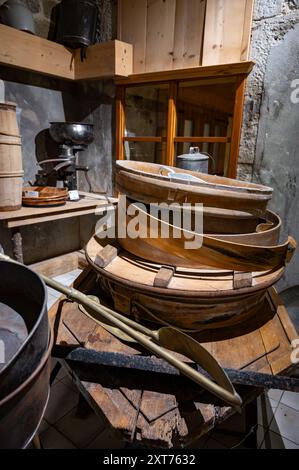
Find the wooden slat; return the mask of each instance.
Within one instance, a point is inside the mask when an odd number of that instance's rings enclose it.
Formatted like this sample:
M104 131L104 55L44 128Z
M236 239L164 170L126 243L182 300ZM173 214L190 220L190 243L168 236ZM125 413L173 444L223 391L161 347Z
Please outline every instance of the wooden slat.
M123 137L123 141L132 142L162 142L163 138L158 136L143 136L145 137L140 136L136 137L137 136L129 136L131 137L125 136L127 137Z
M83 63L80 58L80 51L78 48L75 53L75 80L81 80L103 78L108 78L112 76L122 76L126 77L133 73L133 45L116 40L102 43L99 43L89 47L86 52L87 56Z
M229 143L231 138L227 137L196 137L190 136L188 137L175 137L174 140L176 142L199 143Z
M254 0L247 0L246 2L245 11L245 15L243 29L243 33L241 45L241 53L240 60L242 61L246 61L249 59L250 53L250 45L252 26L253 14L254 4Z
M134 49L133 68L133 73L140 73L145 72L146 37L147 11L147 0L118 0L118 39L119 39L133 45Z
M232 127L231 142L229 159L228 164L228 171L227 176L230 178L236 178L237 174L237 170L239 153L239 149L241 136L243 115L244 102L245 96L246 80L246 76L240 76L236 91L234 109L233 117L232 122Z
M166 155L166 159L165 163L168 165L173 166L175 165L175 147L174 138L176 134L177 128L177 112L176 105L178 90L178 86L177 82L171 82L169 85L168 111L167 137Z
M209 65L223 63L230 63L246 59L248 54L251 24L252 20L252 6L253 0L209 0L207 3L204 40L203 53L203 65Z
M125 132L125 88L121 86L117 87L116 96L116 160L124 160L124 150L123 139Z
M35 36L1 24L0 27L0 63L11 66L40 73L72 80L75 76L73 56L72 52L61 45L37 36Z
M147 24L146 47L146 56L145 71L149 72L172 69L173 59L173 53L174 31L175 20L176 0L148 0L147 9Z
M191 67L195 67L201 65L205 14L206 0L176 0L176 6L175 27L174 42L173 69L178 69Z
M115 83L119 85L131 85L154 82L163 82L173 80L189 80L205 78L210 78L234 76L238 75L249 74L254 66L254 62L250 61L246 61L242 62L237 62L230 64L226 64L203 66L198 67L175 70L170 69L166 71L142 73L143 74L135 74L131 75L127 78L116 78Z
M79 252L73 252L69 253L30 265L29 267L40 274L50 277L56 276L78 269L79 261Z

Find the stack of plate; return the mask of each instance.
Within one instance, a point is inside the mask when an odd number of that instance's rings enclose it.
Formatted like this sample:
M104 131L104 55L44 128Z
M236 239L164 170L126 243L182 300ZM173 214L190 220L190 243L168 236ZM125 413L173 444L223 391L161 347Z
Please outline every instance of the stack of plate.
M24 187L23 189L22 202L23 206L32 207L53 207L65 205L68 198L68 190L65 188L45 187L35 186L30 187Z

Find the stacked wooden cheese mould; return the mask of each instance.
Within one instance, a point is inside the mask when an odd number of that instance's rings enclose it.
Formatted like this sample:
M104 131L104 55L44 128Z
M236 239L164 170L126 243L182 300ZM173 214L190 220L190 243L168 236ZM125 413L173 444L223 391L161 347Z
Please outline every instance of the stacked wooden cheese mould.
M170 324L183 330L191 332L228 327L259 317L261 310L266 308L268 300L267 292L283 275L287 264L291 259L296 248L296 243L291 236L284 243L279 243L281 221L278 215L266 208L272 196L272 189L264 186L150 163L127 161L118 161L116 165L116 186L121 195L126 195L128 204L137 204L136 211L143 212L143 216L138 219L146 236L134 239L127 236L118 237L118 229L114 239L104 238L101 232L96 233L86 247L87 260L98 273L101 286L112 296L115 309L137 318L164 324ZM200 248L186 249L185 245L188 235L185 230L169 223L139 207L138 202L147 205L160 202L173 203L190 203L193 220L196 210L195 203L203 203L203 227L202 244ZM156 222L161 235L165 223L170 233L168 238L151 236L150 222ZM122 210L128 225L135 216L119 205L118 211ZM181 236L176 237L179 229Z

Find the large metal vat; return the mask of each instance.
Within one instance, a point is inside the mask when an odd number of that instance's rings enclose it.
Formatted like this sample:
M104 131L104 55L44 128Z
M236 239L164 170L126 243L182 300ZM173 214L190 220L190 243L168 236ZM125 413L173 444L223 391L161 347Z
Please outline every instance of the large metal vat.
M25 266L20 265L0 260L0 320L3 319L3 312L6 306L19 315L23 320L27 330L27 334L24 340L14 352L9 359L0 364L0 401L8 395L15 390L28 379L38 366L48 347L49 341L49 326L47 312L47 291L44 283L38 275ZM2 344L4 351L8 348L8 344ZM5 321L2 321L2 332L5 328Z
M10 394L0 401L0 449L18 449L25 448L31 441L38 429L47 405L50 391L50 387L49 383L51 368L51 352L53 341L51 338L39 364L31 375L16 389Z

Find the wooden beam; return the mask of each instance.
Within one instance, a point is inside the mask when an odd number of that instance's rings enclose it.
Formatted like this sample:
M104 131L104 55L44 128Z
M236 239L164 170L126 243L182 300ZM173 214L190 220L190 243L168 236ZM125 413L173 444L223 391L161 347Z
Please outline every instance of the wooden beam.
M79 265L79 257L82 256L80 252L73 252L69 253L39 262L30 265L29 267L40 274L50 277L53 277L78 269Z
M163 141L163 137L159 136L145 136L131 137L133 136L127 137L128 136L124 137L123 136L123 141L132 142L155 142L159 143Z
M178 89L178 83L174 81L169 84L168 112L167 134L166 155L166 164L171 166L175 166L175 143L174 139L177 131L177 108L176 108Z
M123 140L125 132L125 87L119 86L116 91L116 160L124 160L125 156L124 155L124 149Z
M225 64L205 66L175 70L137 74L128 75L128 78L116 78L115 83L119 85L131 85L154 82L162 82L174 80L188 80L206 78L211 78L232 76L249 74L253 68L255 62L249 61L246 61L229 64Z
M37 36L32 35L4 25L0 24L0 63L6 65L51 76L73 80L75 77L75 70L73 53L62 45L56 43Z
M188 136L186 137L175 137L174 140L175 142L192 143L229 143L231 139L228 137L196 137Z
M239 79L239 82L236 90L234 110L232 125L231 145L228 166L228 178L236 178L237 174L237 170L239 151L240 142L241 136L243 115L244 99L245 90L246 86L246 76L242 75Z
M87 48L87 57L82 63L79 49L75 51L75 80L98 79L108 78L113 76L126 77L132 73L133 69L133 46L129 44L116 40L112 41L96 44Z

